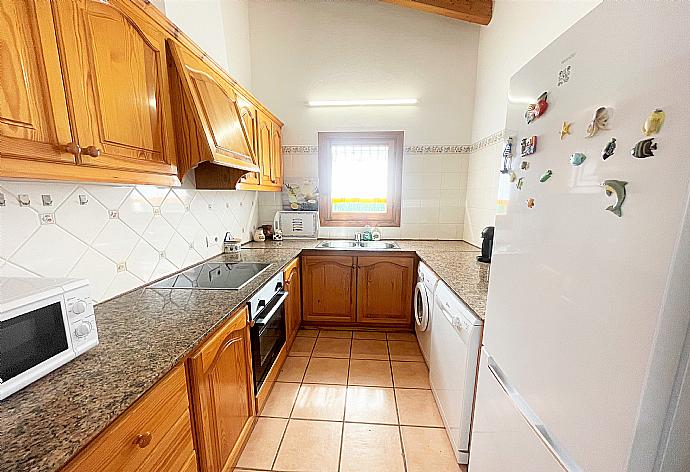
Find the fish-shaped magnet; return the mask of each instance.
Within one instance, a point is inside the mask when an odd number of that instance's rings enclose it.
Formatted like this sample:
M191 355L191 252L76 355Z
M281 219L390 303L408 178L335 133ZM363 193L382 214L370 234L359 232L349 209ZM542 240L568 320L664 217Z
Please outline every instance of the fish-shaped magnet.
M544 114L548 107L547 96L547 92L543 92L537 100L537 103L529 105L525 115L526 122L529 124L535 120L535 119Z
M570 161L573 166L580 166L586 159L586 155L582 154L584 153L573 153L570 157Z
M608 129L608 124L610 117L609 109L605 107L601 107L596 110L593 120L588 124L586 137L590 138L596 135L600 130L604 130Z
M524 183L524 179L525 178L521 177L517 180L516 184L516 188L519 190L522 190Z
M509 137L506 142L504 147L503 154L503 166L500 172L504 174L511 172L511 167L513 151L513 138Z
M551 169L547 169L542 175L539 180L541 183L545 182L549 179L550 179L553 174L553 172Z
M521 156L524 157L528 155L532 154L536 152L537 144L537 136L532 136L528 138L523 138L521 141Z
M602 156L603 160L605 160L612 156L614 154L616 147L616 138L611 138L611 140L607 144L602 152Z
M569 122L564 121L560 132L560 139L563 140L566 136L571 134L570 129L572 123L567 123Z
M610 211L619 217L621 217L622 213L621 209L626 197L626 191L625 186L629 183L625 181L615 180L606 180L601 184L604 186L605 190L607 196L615 195L616 199L615 204L607 207L606 210Z
M529 169L530 163L527 161L522 161L520 166L521 170L525 170L525 171Z
M535 202L534 198L530 198L526 200L527 207L529 208L533 208L535 204Z
M665 114L662 109L655 109L649 116L646 120L643 126L642 131L646 136L650 136L659 132L665 120Z
M638 142L631 150L632 155L637 158L646 158L654 156L653 150L657 150L657 143L653 141L656 138L648 138Z

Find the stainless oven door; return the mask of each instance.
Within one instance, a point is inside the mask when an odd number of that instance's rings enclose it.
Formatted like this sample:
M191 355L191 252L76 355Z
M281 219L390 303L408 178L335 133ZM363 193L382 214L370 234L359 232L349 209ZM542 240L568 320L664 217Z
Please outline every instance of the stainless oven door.
M250 334L251 338L253 371L254 375L255 391L258 392L280 351L285 343L285 333L284 304L289 292L281 291L277 292L267 305L257 313L255 318L250 322L251 330Z

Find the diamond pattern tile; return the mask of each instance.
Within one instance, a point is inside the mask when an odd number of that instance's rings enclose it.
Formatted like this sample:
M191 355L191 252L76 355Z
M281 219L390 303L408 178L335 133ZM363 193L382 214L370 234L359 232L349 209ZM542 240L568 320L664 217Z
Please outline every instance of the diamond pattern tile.
M192 188L174 188L122 185L87 185L63 183L0 181L0 191L5 195L6 205L0 209L0 276L33 276L82 277L90 279L94 301L102 301L215 255L221 252L222 238L227 230L249 241L252 229L257 225L257 193L244 191L198 191ZM20 206L17 194L27 194L31 200L30 206ZM43 206L41 195L50 195L53 205ZM80 204L79 195L86 195L86 204ZM53 217L41 224L41 217L46 215Z

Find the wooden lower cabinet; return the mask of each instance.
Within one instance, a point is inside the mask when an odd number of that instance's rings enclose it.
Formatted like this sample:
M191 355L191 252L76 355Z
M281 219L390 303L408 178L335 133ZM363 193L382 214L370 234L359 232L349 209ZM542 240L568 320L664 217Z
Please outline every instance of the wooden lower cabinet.
M187 365L194 426L196 433L200 467L203 472L214 472L231 471L237 461L252 428L255 404L251 363L251 350L248 321L248 310L246 306L239 311L205 343L188 358Z
M303 321L313 324L321 323L333 325L339 324L405 328L410 328L412 323L412 299L416 259L414 255L394 254L359 255L353 256L331 255L306 255L302 257L303 308Z
M307 255L302 258L303 308L303 317L304 321L321 322L354 322L356 301L355 258L350 256L316 256Z
M81 472L86 471L111 472L174 472L178 471L187 472L197 471L197 461L193 443L186 380L184 368L181 364L161 380L63 468L61 472Z
M371 257L357 257L357 322L362 323L389 324L402 325L409 324L411 319L415 260L411 257L371 256Z
M295 258L284 270L284 288L289 294L285 304L286 343L289 347L293 342L301 323L302 313L301 285L300 268L300 262L299 258Z

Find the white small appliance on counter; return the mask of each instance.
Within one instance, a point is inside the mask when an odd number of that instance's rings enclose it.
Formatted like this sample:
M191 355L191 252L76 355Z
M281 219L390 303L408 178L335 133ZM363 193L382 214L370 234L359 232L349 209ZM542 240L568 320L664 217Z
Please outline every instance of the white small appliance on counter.
M319 230L319 215L318 211L279 211L275 213L273 226L274 230L281 231L283 239L317 239Z
M99 344L96 324L88 279L1 277L0 282L0 400L5 398Z

